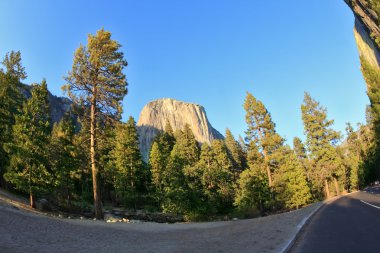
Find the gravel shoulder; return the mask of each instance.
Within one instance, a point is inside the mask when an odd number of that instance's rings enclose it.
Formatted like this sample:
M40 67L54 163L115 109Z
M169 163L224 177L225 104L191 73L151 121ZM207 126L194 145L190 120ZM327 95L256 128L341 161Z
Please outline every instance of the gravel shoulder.
M192 223L163 224L146 222L138 223L107 223L103 221L64 219L51 217L19 208L0 199L0 251L12 253L21 252L108 252L153 252L157 253L170 252L260 252L282 252L293 238L309 215L319 208L322 203L317 203L298 210L286 213L253 219L222 222Z

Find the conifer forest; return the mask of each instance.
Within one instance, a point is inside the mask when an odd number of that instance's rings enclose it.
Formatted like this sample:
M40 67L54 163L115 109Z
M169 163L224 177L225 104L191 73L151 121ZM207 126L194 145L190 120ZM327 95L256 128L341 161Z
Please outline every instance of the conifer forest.
M70 108L58 123L51 120L48 84L46 79L27 88L23 81L28 75L23 65L20 51L11 51L2 57L0 76L0 188L29 197L30 206L34 207L37 199L45 198L61 209L72 213L92 212L94 217L102 219L104 208L111 207L159 212L182 216L189 221L215 220L219 217L231 217L249 218L301 208L309 204L363 188L377 179L380 172L380 104L380 72L361 58L362 72L368 87L369 104L367 108L365 124L347 125L345 134L334 130L334 119L328 118L328 109L306 91L300 109L305 134L288 141L276 131L276 124L266 106L252 93L246 92L245 101L240 101L245 111L246 130L243 136L234 136L229 129L225 130L224 139L201 144L196 139L189 125L175 131L168 121L164 130L156 136L151 146L147 162L143 159L139 147L139 138L135 119L131 116L124 123L121 119L122 101L128 92L127 78L123 71L128 65L121 45L113 39L109 31L102 29L88 36L87 43L76 50L72 62L72 68L66 72L62 89L72 102ZM25 89L32 91L30 96L25 96Z

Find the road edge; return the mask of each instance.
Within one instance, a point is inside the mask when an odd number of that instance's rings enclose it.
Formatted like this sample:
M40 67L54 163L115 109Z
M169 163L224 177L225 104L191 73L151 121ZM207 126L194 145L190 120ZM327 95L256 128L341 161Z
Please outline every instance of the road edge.
M322 201L321 205L318 207L307 216L297 225L297 229L295 233L288 243L287 244L280 252L281 253L289 253L295 242L296 242L300 235L302 230L310 221L313 216L323 207L327 204L331 203L341 198L352 194L357 192L359 191L355 191L350 193L334 197L330 199Z

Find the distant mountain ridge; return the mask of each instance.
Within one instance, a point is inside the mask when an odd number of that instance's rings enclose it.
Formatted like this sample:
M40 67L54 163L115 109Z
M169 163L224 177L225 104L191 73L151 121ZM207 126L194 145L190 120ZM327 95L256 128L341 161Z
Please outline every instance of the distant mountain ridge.
M169 98L163 98L152 101L145 105L141 112L137 125L138 126L140 147L144 160L147 161L151 145L156 135L164 130L167 121L171 124L173 131L182 130L186 124L189 124L191 129L193 132L196 140L201 143L211 143L212 140L217 139L224 139L223 135L218 132L209 122L204 107L200 105L192 103L188 103Z
M59 97L54 95L49 91L48 90L50 107L50 112L51 122L54 123L59 122L67 111L70 109L72 102L70 99L63 97ZM19 87L21 91L27 99L31 97L32 86L24 84L20 84Z

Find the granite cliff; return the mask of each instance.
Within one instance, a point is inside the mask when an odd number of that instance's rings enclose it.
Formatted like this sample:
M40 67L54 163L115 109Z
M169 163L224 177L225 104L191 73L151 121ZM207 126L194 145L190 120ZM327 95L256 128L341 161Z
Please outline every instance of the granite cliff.
M194 134L197 141L201 143L209 143L215 139L223 139L223 136L216 130L212 127L207 118L205 110L203 107L197 104L183 102L168 98L164 98L147 103L142 110L137 124L139 133L140 149L142 153L144 160L147 161L152 141L158 133L164 130L167 120L169 121L174 131L184 129L185 124L189 124Z
M344 0L353 12L355 17L355 21L354 34L358 48L359 54L363 58L372 65L375 66L380 67L380 22L379 18L380 12L380 0Z

